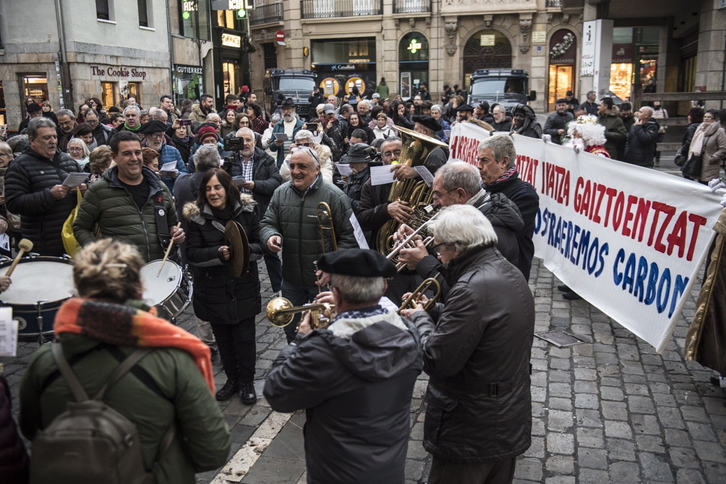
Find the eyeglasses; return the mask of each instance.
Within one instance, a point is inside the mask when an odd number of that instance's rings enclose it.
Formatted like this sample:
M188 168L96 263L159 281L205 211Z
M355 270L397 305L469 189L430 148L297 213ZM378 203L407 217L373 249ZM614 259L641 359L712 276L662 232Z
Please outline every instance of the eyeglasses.
M395 150L391 151L388 151L382 152L382 156L387 157L393 157L391 156L399 157L401 154L401 150Z
M432 194L432 195L434 199L438 199L442 197L442 196L451 192L455 190L446 190L445 192L441 193L437 191L433 191ZM440 243L439 245L441 245Z
M445 247L450 244L448 244L443 242L436 244L430 248L438 255L440 255L441 251L440 247L444 246Z
M68 149L69 153L71 151L75 152L76 151L82 151L84 150L80 147L69 147Z
M164 135L164 133L153 133L149 135L151 136L150 137L154 139L163 139Z
M307 146L301 146L296 146L290 149L290 153L295 153L293 152L301 151L306 153L312 156L319 165L320 162L319 157L316 151L311 147Z

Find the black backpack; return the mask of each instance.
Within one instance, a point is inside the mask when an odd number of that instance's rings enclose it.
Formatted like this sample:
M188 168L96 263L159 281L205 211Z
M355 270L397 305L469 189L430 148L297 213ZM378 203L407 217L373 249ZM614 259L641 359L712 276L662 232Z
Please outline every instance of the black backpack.
M78 484L82 483L103 482L107 484L144 484L153 482L153 475L144 468L136 424L103 402L104 393L118 381L151 350L147 348L136 350L119 364L108 378L105 384L94 398L90 399L73 372L64 356L60 343L56 342L52 344L52 355L77 402L67 402L66 411L57 416L45 430L39 433L33 441L30 463L30 483ZM174 424L163 436L154 464L158 463L160 457L170 444L174 436Z

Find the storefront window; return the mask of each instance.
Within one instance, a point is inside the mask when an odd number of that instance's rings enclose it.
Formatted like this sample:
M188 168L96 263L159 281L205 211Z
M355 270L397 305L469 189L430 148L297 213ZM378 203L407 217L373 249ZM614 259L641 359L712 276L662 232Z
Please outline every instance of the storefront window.
M23 87L23 91L24 101L32 97L35 102L39 104L48 99L48 94L47 79L45 74L26 74L21 76L21 83ZM22 102L23 110L25 109L26 102Z
M180 5L179 9L181 18L181 34L186 37L210 40L209 27L209 3L204 0L179 0Z
M4 82L0 81L0 125L6 125L6 108L4 94L3 83Z
M485 68L512 68L512 48L510 42L504 34L496 30L490 29L484 29L475 33L466 43L464 49L464 80L462 83L467 90L470 83L470 76L475 70Z
M113 82L101 82L102 94L101 101L105 110L107 110L110 107L118 104L118 90L117 83Z
M222 66L223 70L224 84L224 95L233 94L237 95L237 87L241 78L240 65L235 61L233 62L223 62Z
M141 103L141 83L123 81L119 81L118 86L120 99L121 101L126 100L132 97L136 99L137 103Z
M549 66L548 93L548 110L554 110L556 100L565 97L567 91L574 91L574 75L575 61L577 57L577 40L575 34L571 31L567 29L560 29L551 36L549 43Z
M341 90L337 94L348 94L350 89L354 86L361 87L368 89L376 86L376 53L375 38L360 38L358 39L344 39L312 40L311 45L311 69L318 75L318 79L323 79L325 92L332 90L339 86Z
M198 99L204 91L203 88L203 68L195 66L175 65L173 73L173 100L175 104L180 104L183 99Z
M428 42L425 36L418 32L411 32L404 36L399 43L399 64L400 80L399 91L403 99L406 100L424 84L428 87L428 55L429 51Z

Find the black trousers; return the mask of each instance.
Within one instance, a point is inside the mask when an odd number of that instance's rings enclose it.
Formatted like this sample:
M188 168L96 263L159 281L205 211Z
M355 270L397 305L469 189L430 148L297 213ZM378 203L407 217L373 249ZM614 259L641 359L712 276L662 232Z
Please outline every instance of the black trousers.
M484 463L470 464L453 463L442 460L434 456L432 460L432 466L428 480L428 484L448 484L452 483L463 484L511 484L513 480L516 464L516 457Z
M215 336L223 368L229 380L238 381L242 383L248 383L254 381L256 356L255 317L242 320L236 324L219 324L211 323L212 330Z

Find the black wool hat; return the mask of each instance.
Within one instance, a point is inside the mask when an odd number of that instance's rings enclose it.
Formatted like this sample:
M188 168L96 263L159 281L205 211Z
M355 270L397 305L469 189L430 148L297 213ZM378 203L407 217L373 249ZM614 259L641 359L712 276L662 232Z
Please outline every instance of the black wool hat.
M567 99L563 98L556 100L556 103L554 104L567 104L570 102Z
M42 110L42 106L40 104L36 103L32 103L28 105L27 106L27 112L30 113L38 112Z
M160 132L166 132L167 128L166 124L160 121L152 120L142 125L139 131L142 134L150 134Z
M373 156L375 155L375 149L364 143L355 143L350 146L348 153L341 158L340 163L346 164L353 163L367 163L373 160Z
M368 249L342 249L336 251L327 253L323 255L318 259L317 264L319 269L326 273L362 277L392 277L396 275L397 271L395 265L383 255L376 251Z
M471 105L465 104L463 104L457 108L456 111L457 112L473 112L474 110Z
M431 130L435 132L442 130L440 123L436 119L431 116L425 115L416 115L411 119L415 122L417 122Z

